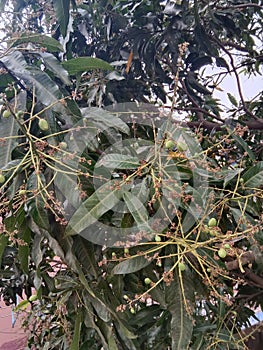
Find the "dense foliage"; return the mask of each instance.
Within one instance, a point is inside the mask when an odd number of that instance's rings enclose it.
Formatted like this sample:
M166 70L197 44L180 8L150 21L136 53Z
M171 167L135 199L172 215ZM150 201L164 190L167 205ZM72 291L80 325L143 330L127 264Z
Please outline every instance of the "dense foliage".
M263 172L262 115L263 93L258 86L254 97L242 87L244 79L259 83L263 62L262 39L263 5L261 0L173 1L149 1L1 0L0 7L2 18L2 37L0 57L1 116L0 121L0 247L1 269L0 294L7 304L15 303L17 294L23 299L16 310L25 310L25 326L30 329L27 349L113 350L170 349L244 349L246 340L240 328L250 326L250 319L263 304L263 234L262 230Z

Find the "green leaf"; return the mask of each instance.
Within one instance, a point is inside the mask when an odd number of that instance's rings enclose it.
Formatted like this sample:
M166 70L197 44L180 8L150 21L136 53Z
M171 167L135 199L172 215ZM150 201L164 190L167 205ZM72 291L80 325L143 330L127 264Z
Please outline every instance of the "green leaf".
M203 51L211 56L218 56L218 53L216 47L211 44L212 43L208 35L207 34L204 26L200 24L200 21L196 26L194 30L194 32L195 38L201 50L201 52Z
M218 174L216 175L222 176L222 177L224 180L224 185L223 183L224 188L226 187L231 180L235 178L238 174L242 172L243 169L241 168L237 169L230 170L230 169L223 170Z
M120 200L122 196L122 191L114 186L114 180L109 181L103 185L84 202L81 205L76 211L69 221L65 234L68 236L78 234L95 222L106 212L113 208Z
M109 322L111 318L111 316L109 310L111 308L106 307L106 306L102 300L97 297L96 297L92 299L92 304L99 318L105 322Z
M32 257L32 259L36 266L37 269L43 258L43 254L41 249L41 245L44 238L44 237L38 234L37 233L34 237L31 251Z
M31 232L29 228L27 227L23 227L23 229L19 236L26 244L20 245L18 247L18 256L20 264L22 271L28 275L29 273L29 268L30 250L29 245L31 237Z
M61 112L62 105L57 101L63 97L58 87L54 81L44 72L35 68L33 69L26 62L22 53L18 51L13 51L1 59L1 60L10 71L30 85L31 88L35 88L36 97L45 105L48 106L53 104L53 109Z
M191 341L193 329L193 321L186 309L185 304L185 299L188 302L193 302L194 296L194 285L192 280L190 271L184 271L182 278L181 283L180 283L178 274L175 274L174 279L169 286L166 286L166 290L165 295L167 303L167 308L171 314L172 317L171 322L171 330L172 346L172 350L188 350L190 341Z
M263 161L259 161L255 166L253 166L248 170L244 173L242 177L244 181L244 185L245 187L256 188L261 187L263 184Z
M114 154L107 154L104 156L97 162L97 166L103 166L107 168L116 169L136 169L140 164L139 160L137 157L133 157L129 155L118 154L112 153Z
M47 53L39 53L40 56L43 60L46 67L47 68L66 85L71 85L71 81L70 81L68 73L63 67L61 63L53 54Z
M76 75L76 74L85 72L89 70L100 69L113 71L115 69L108 63L100 59L92 57L81 57L77 58L71 59L62 63L63 67L68 71L70 75Z
M70 346L69 350L79 350L80 336L82 321L82 316L80 311L76 311L75 314L75 321L74 332L72 342Z
M63 197L62 201L66 198L70 206L71 205L75 209L79 207L81 205L80 192L79 190L76 190L77 182L78 181L77 176L61 172L56 173L55 183L56 187L61 193ZM62 168L59 163L59 168L64 169ZM66 164L68 165L68 161Z
M143 256L137 256L133 258L130 258L121 262L113 268L112 273L117 275L120 274L127 274L135 272L140 270L150 264L152 262L148 259L147 259Z
M88 274L92 276L92 278L98 279L98 273L99 275L98 267L94 254L94 252L95 246L90 242L79 236L75 236L73 246L76 256L83 267L85 269L86 269Z
M26 309L30 304L31 303L27 300L23 300L15 307L14 312L22 311L26 310Z
M12 137L13 136L17 136L18 130L19 130L19 126L14 117L10 116L9 118L0 118L0 139L5 139L5 141L1 143L0 162L0 170L4 167L11 161L12 151L15 147L16 145L17 147L18 138ZM16 101L17 105L17 110L25 110L26 102L26 92L23 91L18 94Z
M115 115L101 108L92 107L90 108L82 108L81 110L83 117L87 119L87 121L92 121L92 122L99 130L104 131L108 129L109 128L113 128L122 132L128 135L130 132L129 126L124 122L123 123L122 119Z
M2 256L4 251L6 246L7 246L8 242L8 237L6 236L2 233L0 235L0 264L1 266Z
M49 223L48 216L47 212L45 208L45 202L41 194L42 193L39 193L34 195L34 197L28 200L28 213L36 224L42 228L46 229L47 231L49 228ZM40 190L39 186L44 186L45 184L45 179L43 174L37 175L34 173L32 173L29 178L27 184L27 188L25 188L29 191L34 191L38 192Z
M0 8L1 14L3 12L6 4L7 0L1 0L0 3Z
M60 257L63 261L64 257L64 253L59 243L48 231L43 228L38 226L38 225L35 221L31 221L30 220L29 225L31 229L35 234L45 238L48 240L48 243L51 249L52 249L56 256Z
M221 67L226 68L229 72L229 66L226 60L222 57L216 57L216 63L217 67Z
M11 136L16 136L19 128L17 123L15 119L11 116L8 118L1 118L0 121L0 138L5 140L5 141L1 143L0 162L0 169L7 165L11 158L13 148L17 145L17 141L16 138L7 138Z
M238 103L236 99L231 93L227 93L228 98L231 103L236 107L238 106Z
M142 202L135 196L131 193L130 192L126 192L123 194L123 198L130 212L138 226L138 228L142 230L146 230L147 232L151 232L152 230L148 223L149 219L150 219L147 210Z
M64 39L66 37L68 24L69 22L70 1L68 0L53 0L53 5L55 10L56 18L59 24L60 32Z
M18 38L12 39L9 41L10 45L10 47L15 47L21 44L28 43L40 44L39 45L39 46L44 48L49 52L54 52L63 51L63 48L61 44L55 39L49 36L40 34L33 33L29 34L28 32L26 33L22 33Z
M46 73L39 70L31 70L30 72L31 74L22 75L22 79L23 78L29 81L35 89L36 97L46 106L54 105L52 107L52 108L57 111L61 111L61 105L58 101L63 97L58 87L58 86Z
M237 134L233 134L232 136L234 140L235 140L242 150L243 150L248 153L250 159L254 160L255 159L255 155L254 154L247 143L238 135Z
M200 334L195 341L191 348L191 350L202 350L202 346L204 342L204 335L202 334Z

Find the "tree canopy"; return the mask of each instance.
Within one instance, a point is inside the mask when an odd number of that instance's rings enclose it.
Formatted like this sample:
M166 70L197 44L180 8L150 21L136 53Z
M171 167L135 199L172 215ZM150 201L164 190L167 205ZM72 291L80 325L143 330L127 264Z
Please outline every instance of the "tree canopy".
M22 298L15 310L25 310L24 324L29 330L27 349L112 350L170 349L174 350L243 349L249 346L249 338L241 329L251 325L251 317L257 320L255 312L263 307L263 234L262 230L263 174L263 93L260 87L262 74L263 4L261 0L205 0L150 1L20 0L1 0L0 5L1 14L0 79L1 106L0 129L0 294L7 305L16 304L16 294ZM255 85L255 95L243 88L245 80Z

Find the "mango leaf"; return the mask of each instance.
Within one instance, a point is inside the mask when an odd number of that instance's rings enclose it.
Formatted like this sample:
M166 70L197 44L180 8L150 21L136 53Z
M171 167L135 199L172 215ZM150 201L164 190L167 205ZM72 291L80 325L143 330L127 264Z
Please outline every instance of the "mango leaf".
M229 66L226 60L222 57L216 57L216 63L217 67L221 67L226 68L229 72Z
M0 235L0 264L1 266L2 256L4 251L6 246L7 246L8 242L8 237L6 236L2 233Z
M106 212L113 208L120 200L122 196L122 192L121 189L116 189L116 186L114 186L114 180L109 181L103 185L85 201L81 205L76 211L69 221L65 234L68 236L78 234L88 227L94 223Z
M243 169L241 168L237 169L235 169L231 170L233 169L222 170L220 173L220 175L222 175L224 179L224 185L223 183L224 188L226 187L231 180L235 178L238 174L242 172Z
M21 44L28 43L32 43L37 44L41 47L45 48L48 52L54 52L63 51L63 48L61 44L55 39L49 36L40 34L32 33L33 34L26 33L22 33L20 36L10 40L9 43L10 43L10 47L15 47Z
M91 275L93 279L94 278L97 279L98 277L98 267L94 254L94 245L86 240L79 236L76 236L74 240L73 246L76 256L81 264L82 264L83 268L87 270L88 275Z
M58 100L62 98L63 97L58 87L50 77L46 73L39 70L30 70L30 75L26 74L25 76L23 73L22 77L31 83L34 88L35 86L35 92L38 99L46 106L53 105L53 109L57 111L61 111L61 106Z
M26 310L26 309L30 304L31 303L27 300L22 300L15 308L14 310L15 312L22 311Z
M30 222L29 220L29 226L31 229L35 234L45 238L48 240L48 243L51 249L52 249L56 256L61 257L59 258L64 259L64 253L60 245L57 240L53 237L52 236L48 231L43 228L39 227L37 223L35 221L31 220Z
M123 198L130 212L138 226L139 229L149 232L153 231L152 230L148 223L149 219L150 219L147 210L142 202L135 196L131 193L130 192L126 192L123 194Z
M127 124L120 118L101 108L92 107L90 108L82 108L81 110L83 117L87 119L87 121L92 121L93 125L97 127L100 131L105 131L109 128L113 128L122 132L128 135L130 131L130 130Z
M152 262L148 259L147 259L143 256L137 256L133 258L130 258L121 262L113 268L112 273L117 275L120 274L127 274L135 272L140 270L150 264Z
M92 303L93 306L96 311L96 312L100 319L104 321L105 322L109 322L111 318L111 316L109 310L109 309L100 298L96 297L97 298L93 298Z
M97 166L102 166L113 169L136 169L140 164L139 160L137 157L133 157L129 155L117 154L112 153L114 154L107 154L100 159L97 163Z
M57 77L66 85L71 85L71 80L70 82L68 73L63 67L61 63L53 54L47 53L39 53L40 56L43 60L46 67L47 68Z
M231 93L227 93L228 98L231 103L236 107L238 107L238 103L236 99Z
M16 138L7 138L12 136L16 136L18 132L19 126L15 119L11 116L8 118L0 118L0 139L4 139L5 137L5 141L1 143L0 162L0 170L4 167L11 161L12 151L15 147L17 145L17 141ZM26 93L25 91L21 91L18 95L16 99L16 101L12 101L11 104L15 102L17 107L15 111L21 110L25 110L26 102Z
M29 84L30 88L35 88L36 97L45 105L48 106L53 104L53 109L57 111L61 111L62 107L58 100L62 98L62 95L56 83L44 72L37 68L33 68L27 64L22 53L18 51L12 51L12 52L0 59L4 64L13 74L22 79L28 84Z
M70 75L76 75L76 74L85 72L89 70L99 69L112 71L115 69L108 63L98 58L90 57L81 57L77 58L71 59L62 63L63 67L67 70Z
M263 183L263 161L259 161L255 166L253 166L248 170L244 173L242 177L244 181L244 184L246 187L255 188L261 187Z
M81 192L75 189L77 184L77 178L76 176L61 172L56 173L55 183L57 191L57 195L59 195L58 190L60 191L63 197L62 200L63 201L66 199L68 203L67 210L68 211L70 210L69 206L72 206L72 210L74 210L80 206L81 204L80 193Z
M72 342L70 346L69 350L79 350L80 336L82 321L82 316L80 311L77 311L75 314L76 317L75 318L74 332Z
M202 350L203 348L202 346L204 342L205 341L204 336L203 334L200 334L195 341L191 348L191 350Z
M143 179L141 183L135 184L131 189L131 193L137 197L142 203L145 203L147 200L148 199L150 190L148 186L148 179L147 177Z
M31 232L29 228L27 227L23 227L20 233L19 238L20 238L27 244L19 245L18 248L18 256L21 268L24 273L28 274L29 272L29 266L30 250L29 245L31 237Z
M0 138L5 140L1 143L0 162L0 169L1 169L8 164L11 159L11 156L13 148L17 145L17 142L15 138L8 138L8 136L13 136L17 135L18 127L18 125L15 119L11 116L8 118L1 118L0 121Z
M40 235L36 234L34 237L31 251L32 259L37 269L43 258L43 254L41 249L41 245L44 238Z
M254 160L255 159L255 155L254 154L248 145L241 137L236 134L231 135L241 149L248 153L250 159Z
M195 39L199 45L201 51L203 51L211 56L218 56L218 53L216 47L211 45L211 41L209 38L203 25L200 24L200 22L198 22L194 30Z
M70 1L68 0L53 0L53 5L55 10L56 18L59 24L59 27L61 35L62 35L64 39L67 33L67 29L69 21L69 17L70 13L69 14L70 6Z
M44 200L41 195L41 193L37 193L34 197L29 199L28 202L28 213L31 217L34 222L39 226L47 230L49 229L49 223L48 216L47 212L45 208L45 204ZM32 173L29 178L27 183L27 187L26 189L31 192L32 191L39 191L39 183L43 182L42 183L42 186L45 185L45 179L43 174L38 175L38 176L34 173Z
M6 4L7 2L7 0L1 0L0 3L0 11L3 12Z
M171 330L172 346L172 350L188 350L190 341L191 341L193 329L193 321L186 309L185 304L185 299L188 302L193 302L194 296L194 286L193 282L191 278L191 272L187 270L183 272L181 283L180 283L178 274L175 274L174 279L169 286L166 286L165 296L167 303L167 308L171 314L172 317L171 322Z

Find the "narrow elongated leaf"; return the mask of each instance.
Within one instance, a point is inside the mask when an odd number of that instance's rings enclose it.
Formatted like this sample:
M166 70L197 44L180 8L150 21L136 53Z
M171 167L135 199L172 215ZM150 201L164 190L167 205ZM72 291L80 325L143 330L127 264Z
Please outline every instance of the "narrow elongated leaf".
M26 309L30 304L31 303L27 300L23 300L15 307L14 311L16 312L26 310Z
M53 54L47 53L39 53L40 57L43 59L44 63L49 70L65 84L67 85L71 85L71 81L70 81L68 73L64 68L61 63Z
M32 251L31 249L32 259L36 266L37 269L43 258L43 254L41 248L41 244L44 238L40 235L36 234L33 240Z
M256 164L256 165L252 167L243 174L245 175L242 176L244 180L244 185L247 187L255 188L259 187L263 185L263 161L261 161Z
M65 259L66 263L78 273L79 277L79 279L85 289L88 293L91 299L91 302L99 314L102 320L106 322L109 322L110 318L110 309L103 301L100 297L96 295L97 293L91 287L83 272L82 268L76 258L75 255L70 256L70 254L66 254Z
M62 95L58 87L50 77L46 73L39 70L30 70L31 75L26 74L25 76L23 73L22 77L32 83L32 84L35 88L35 93L38 98L44 105L48 106L52 104L54 104L53 109L60 111L61 107L59 103L58 105L58 100L62 98Z
M60 98L62 98L62 95L58 87L52 79L44 72L35 68L36 69L32 69L32 67L28 66L21 52L17 51L12 51L11 53L3 57L1 60L9 70L17 76L21 78L32 87L35 87L36 96L43 104L47 106L53 104L53 109L60 111L62 107L61 105L57 103Z
M64 39L67 33L67 29L69 21L69 17L70 13L69 14L70 6L70 1L68 0L53 0L53 4L55 11L56 17L59 24L60 32Z
M115 154L107 154L102 158L101 158L97 164L97 166L102 166L113 169L136 169L140 164L140 163L137 157L133 157L129 155Z
M236 107L238 106L238 103L236 99L231 93L227 93L228 98L231 103Z
M132 273L138 271L143 268L150 264L151 262L143 256L136 256L138 257L131 258L121 262L113 268L112 273L117 275L120 274L127 274Z
M1 266L2 256L4 251L6 246L7 246L8 242L8 237L6 236L2 233L0 235L0 264Z
M114 207L120 200L122 196L122 191L114 186L114 181L112 180L103 185L94 193L79 207L70 220L67 227L66 232L66 236L78 234L82 231L87 228L94 223L106 212Z
M202 334L200 334L198 338L196 340L192 346L191 350L201 350L202 348L202 346L204 342L204 335Z
M31 237L31 232L29 228L27 227L28 228L23 227L23 232L20 233L20 235L21 239L27 244L19 245L18 248L18 255L21 268L24 273L28 274L29 272L29 266L30 250L29 245Z
M71 59L62 63L62 64L66 70L67 70L70 75L76 75L76 74L85 72L89 70L100 69L113 71L114 68L108 63L98 58L90 57L81 57L77 58Z
M45 203L40 193L36 195L33 198L28 201L28 213L31 217L34 222L39 226L47 230L49 229L49 223L48 216L47 212L45 208ZM30 191L38 191L39 189L39 178L42 183L43 186L45 183L45 179L43 175L42 174L38 176L34 173L29 177L27 184L27 190Z
M12 39L9 42L11 47L15 47L21 44L28 43L32 43L37 44L41 47L45 48L48 52L54 52L63 51L63 48L61 44L55 39L46 35L39 34L33 33L32 34L26 33L22 33L18 38Z
M235 134L232 135L233 138L237 143L239 147L243 150L248 153L249 157L253 160L255 159L255 155L254 154L248 145L239 135Z
M53 237L51 235L48 231L38 226L38 225L35 221L31 220L29 223L29 225L32 231L41 237L45 237L48 241L48 243L50 247L54 252L56 255L62 259L64 259L64 253L62 249L57 240Z
M88 273L88 274L92 275L92 278L98 278L98 267L94 254L94 249L95 249L94 245L86 240L79 236L76 236L74 240L74 245L73 245L75 252L76 255L79 261L82 265L84 269L87 269Z
M1 0L0 3L0 10L2 13L4 9L6 4L7 0Z
M81 109L81 110L83 117L87 118L88 121L92 121L93 124L99 129L103 131L108 129L109 128L114 128L124 133L129 134L130 130L127 124L120 118L109 112L108 111L101 108L92 107L90 108L85 108Z
M225 187L231 180L235 178L235 176L239 174L243 170L241 167L240 169L226 170L221 172L220 174L222 174L224 178L224 182L223 186Z
M193 321L187 312L185 305L185 299L188 302L193 301L194 295L194 286L190 276L187 275L190 271L184 271L181 285L180 283L178 274L176 274L174 279L169 286L166 286L166 290L165 295L167 302L167 308L170 312L172 317L171 324L172 350L188 350L189 344L191 340L192 336L193 326ZM183 284L183 291L182 288L182 284Z
M138 226L138 228L148 232L151 232L152 230L148 223L149 219L149 215L146 208L140 200L130 192L126 192L123 194L123 198L130 212Z
M229 72L229 66L225 59L222 57L216 57L216 63L217 67L221 67L226 68Z
M13 136L17 135L18 128L18 124L12 116L8 117L10 118L1 118L0 121L0 138L5 140L1 143L0 162L0 169L7 165L11 158L12 151L15 146L17 143L15 138L8 138L8 135L9 136ZM7 137L6 139L3 138Z
M102 320L105 322L109 322L111 318L111 316L109 310L106 306L102 300L96 297L92 300L92 304L94 308L95 309L97 314L100 318Z
M57 190L59 189L60 192L63 197L62 199L63 201L66 199L68 203L67 208L67 212L71 212L73 210L75 211L80 205L81 203L80 195L80 191L79 191L75 189L77 184L77 178L76 176L60 172L58 172L55 179L55 183ZM72 206L72 210L71 209L69 206Z
M80 336L82 320L80 319L82 319L80 311L78 312L76 312L75 324L74 329L73 339L71 344L69 350L79 350Z
M16 136L19 128L19 126L15 119L11 116L8 118L1 118L0 121L0 139L5 139L3 138L8 137L1 143L0 162L0 169L1 169L7 165L11 160L12 152L13 148L17 145L17 139L15 138L11 138L11 136ZM21 91L16 98L16 111L21 110L25 110L26 102L26 93L25 91ZM13 104L15 101L12 101Z

